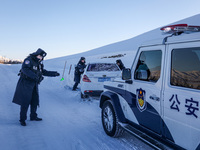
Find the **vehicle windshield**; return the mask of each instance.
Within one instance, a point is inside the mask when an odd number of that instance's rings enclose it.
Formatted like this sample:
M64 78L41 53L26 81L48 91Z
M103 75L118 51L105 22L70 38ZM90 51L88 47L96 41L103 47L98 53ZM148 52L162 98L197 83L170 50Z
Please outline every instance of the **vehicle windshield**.
M102 71L120 71L116 64L112 63L97 63L93 64L89 64L87 70L88 71L95 71L93 72Z

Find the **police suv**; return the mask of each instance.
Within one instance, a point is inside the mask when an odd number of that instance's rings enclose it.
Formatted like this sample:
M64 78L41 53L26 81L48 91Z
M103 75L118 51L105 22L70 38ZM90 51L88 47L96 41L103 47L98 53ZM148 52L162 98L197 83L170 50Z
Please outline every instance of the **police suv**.
M101 115L103 128L107 135L114 137L120 136L124 130L131 132L155 148L163 149L163 143L176 149L200 150L200 31L200 26L192 26L185 24L179 24L175 25L172 25L161 28L165 33L171 33L162 39L147 43L139 47L132 65L131 69L124 69L122 73L122 79L115 79L113 82L104 82L104 91L101 95L100 100L100 107L102 111Z

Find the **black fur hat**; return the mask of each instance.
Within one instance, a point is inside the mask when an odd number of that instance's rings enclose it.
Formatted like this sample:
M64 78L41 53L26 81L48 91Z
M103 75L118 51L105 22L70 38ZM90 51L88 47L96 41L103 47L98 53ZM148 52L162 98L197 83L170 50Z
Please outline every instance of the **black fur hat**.
M39 49L35 52L31 54L35 56L40 55L44 58L47 54L45 51L40 48L37 48Z
M121 59L119 59L115 61L117 62L115 63L120 63L121 64L122 63Z
M85 57L81 57L81 60L85 60Z

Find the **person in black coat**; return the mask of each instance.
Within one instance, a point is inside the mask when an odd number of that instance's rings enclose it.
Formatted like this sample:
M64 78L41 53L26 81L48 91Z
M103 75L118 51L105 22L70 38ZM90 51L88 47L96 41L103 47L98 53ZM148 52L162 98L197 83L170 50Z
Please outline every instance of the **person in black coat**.
M85 61L85 57L81 57L76 67L75 66L74 79L75 83L72 90L75 91L76 90L79 83L80 83L81 75L82 74L84 73L84 70L86 66L85 64L86 62Z
M20 109L20 120L19 120L22 126L26 126L27 113L29 105L30 105L30 120L33 121L41 121L42 119L43 118L38 118L37 115L36 110L37 112L37 106L39 106L39 100L38 85L40 84L44 77L42 76L48 76L53 77L61 75L58 72L54 71L48 71L44 69L44 66L42 62L44 58L47 54L45 51L39 48L37 51L29 55L24 61L21 68L20 73L19 72L20 77L18 81L13 99L13 103L19 104L21 106Z
M118 59L117 61L116 59L116 64L119 66L120 70L126 69L125 68L125 67L121 60L122 59Z

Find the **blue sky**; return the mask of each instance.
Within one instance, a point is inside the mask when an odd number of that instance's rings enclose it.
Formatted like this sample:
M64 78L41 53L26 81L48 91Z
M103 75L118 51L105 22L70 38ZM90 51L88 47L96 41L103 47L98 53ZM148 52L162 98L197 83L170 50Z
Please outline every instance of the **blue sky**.
M26 56L40 48L44 49L47 53L47 58L53 58L82 52L131 38L143 33L154 29L186 18L194 15L199 14L200 0L176 0L178 1L170 0L166 1L162 0L112 0L38 0L0 0L0 55L15 59L24 59Z

